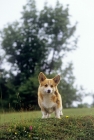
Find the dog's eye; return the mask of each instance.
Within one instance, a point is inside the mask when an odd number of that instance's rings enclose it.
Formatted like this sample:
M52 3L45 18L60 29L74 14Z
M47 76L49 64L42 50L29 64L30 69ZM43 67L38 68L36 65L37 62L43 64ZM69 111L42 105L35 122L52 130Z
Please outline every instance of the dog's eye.
M46 83L45 87L49 86L47 85Z
M53 85L50 86L53 87Z

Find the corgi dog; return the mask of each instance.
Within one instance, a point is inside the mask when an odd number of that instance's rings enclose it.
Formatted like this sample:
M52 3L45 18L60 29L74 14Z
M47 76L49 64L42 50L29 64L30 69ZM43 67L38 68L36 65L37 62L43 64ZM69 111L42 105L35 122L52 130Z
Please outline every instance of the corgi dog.
M41 72L40 72L38 77L39 81L39 85L40 83L38 90L38 102L39 106L41 109L42 114L42 118L49 118L51 113L54 112L55 112L55 114L56 118L60 118L61 115L63 115L62 110L62 101L61 96L58 91L57 85L59 84L60 80L60 76L58 75L55 77L51 79L49 79Z

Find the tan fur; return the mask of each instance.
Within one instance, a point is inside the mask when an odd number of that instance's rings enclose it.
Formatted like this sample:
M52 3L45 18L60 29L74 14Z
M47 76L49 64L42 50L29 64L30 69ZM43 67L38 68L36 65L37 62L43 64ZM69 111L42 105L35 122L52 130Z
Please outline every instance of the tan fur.
M60 118L60 115L64 115L62 113L62 101L61 96L58 91L57 86L58 85L60 80L60 76L58 75L55 77L51 79L49 79L41 72L40 71L39 77L38 77L40 85L39 84L38 93L38 103L41 109L43 117L42 115L42 118L46 118L49 117L52 112L55 112L56 117L59 118Z

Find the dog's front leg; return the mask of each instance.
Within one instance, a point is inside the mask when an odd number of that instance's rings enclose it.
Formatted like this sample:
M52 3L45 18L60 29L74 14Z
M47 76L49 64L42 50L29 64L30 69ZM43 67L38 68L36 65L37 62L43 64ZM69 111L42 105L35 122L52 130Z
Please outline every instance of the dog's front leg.
M59 108L55 110L55 114L56 118L59 118L60 120L60 109Z
M48 116L47 112L45 110L41 110L42 114L42 118L47 118Z

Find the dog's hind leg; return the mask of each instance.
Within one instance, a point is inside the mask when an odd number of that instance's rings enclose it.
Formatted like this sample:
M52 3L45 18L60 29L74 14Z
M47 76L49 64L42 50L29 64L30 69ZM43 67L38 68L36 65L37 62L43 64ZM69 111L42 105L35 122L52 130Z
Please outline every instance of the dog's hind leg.
M51 114L47 114L47 118L50 118Z
M47 112L43 111L42 112L42 118L47 118L48 116Z

